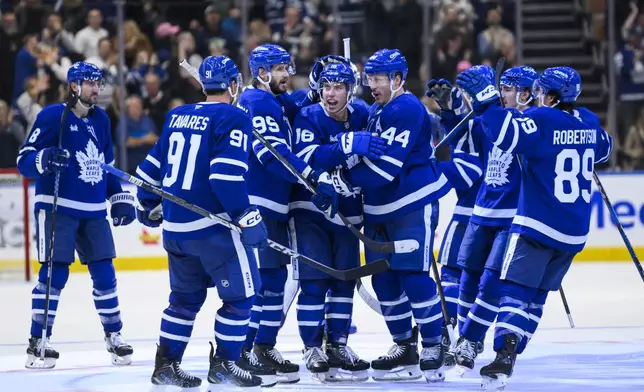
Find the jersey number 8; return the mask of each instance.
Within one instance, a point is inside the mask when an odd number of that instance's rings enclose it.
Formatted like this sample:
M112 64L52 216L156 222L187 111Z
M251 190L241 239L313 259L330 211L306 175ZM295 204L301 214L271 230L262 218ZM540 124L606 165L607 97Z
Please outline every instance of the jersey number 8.
M572 203L576 202L580 194L586 203L590 203L591 197L591 184L593 179L594 157L594 149L586 149L581 158L577 150L573 149L564 149L557 155L555 167L554 192L556 198L563 203ZM580 172L587 183L584 187L580 189L578 176Z

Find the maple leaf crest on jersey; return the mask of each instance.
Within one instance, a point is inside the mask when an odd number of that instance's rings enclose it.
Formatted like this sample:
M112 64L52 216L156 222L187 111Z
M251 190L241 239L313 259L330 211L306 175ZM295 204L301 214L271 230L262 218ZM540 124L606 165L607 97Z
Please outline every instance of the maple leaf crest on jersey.
M508 171L513 159L513 155L510 153L504 152L495 146L492 149L489 154L488 164L484 181L487 184L495 187L504 185L509 183L508 176Z
M79 178L85 182L94 185L102 181L103 177L103 172L100 165L105 162L104 155L103 153L99 153L98 149L91 139L90 139L87 144L85 152L81 151L77 151L75 155L79 165L80 173Z

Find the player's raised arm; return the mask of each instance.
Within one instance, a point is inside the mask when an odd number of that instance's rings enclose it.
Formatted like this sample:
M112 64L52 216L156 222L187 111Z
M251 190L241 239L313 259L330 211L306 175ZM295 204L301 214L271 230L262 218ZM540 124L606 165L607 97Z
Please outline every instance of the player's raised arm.
M504 109L501 105L499 94L494 85L494 71L488 66L475 66L461 73L457 78L457 84L471 96L473 101L473 110L481 119L485 133L492 143L501 150L510 153L519 153L533 149L542 141L543 135L536 122L529 116L516 109Z

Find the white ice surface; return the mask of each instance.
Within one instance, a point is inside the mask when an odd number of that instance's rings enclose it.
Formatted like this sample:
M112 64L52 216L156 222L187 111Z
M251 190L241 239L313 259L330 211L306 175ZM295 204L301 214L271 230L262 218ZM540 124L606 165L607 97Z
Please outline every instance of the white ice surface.
M570 329L558 292L550 294L540 327L526 352L518 359L514 374L505 391L574 391L585 392L608 391L644 391L644 285L631 263L591 263L574 265L563 283L577 328ZM45 372L24 369L25 350L29 333L31 284L0 281L0 391L77 392L148 391L161 313L166 306L169 292L167 272L158 272L131 272L119 274L120 306L124 323L123 335L135 348L133 363L130 367L113 367L103 346L101 325L93 307L91 281L87 274L73 274L61 296L52 343L61 356L55 369ZM302 380L298 384L274 387L270 391L420 391L436 389L454 391L479 391L480 380L478 369L492 359L491 332L487 335L486 350L479 358L474 372L459 380L449 373L447 382L431 385L422 381L403 383L324 384L314 381L305 370L301 371ZM359 355L369 361L385 353L391 342L383 320L363 303L356 294L354 316L359 333L350 337L349 343ZM207 358L215 315L220 303L213 289L197 320L192 338L183 361L183 368L204 379L202 390L206 390ZM302 365L301 347L293 311L278 338L278 348L286 358Z

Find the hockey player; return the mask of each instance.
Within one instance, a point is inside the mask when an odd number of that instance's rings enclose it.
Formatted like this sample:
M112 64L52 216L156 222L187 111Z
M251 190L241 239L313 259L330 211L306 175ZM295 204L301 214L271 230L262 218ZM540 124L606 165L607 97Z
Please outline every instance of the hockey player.
M484 386L491 388L503 387L511 375L520 343L531 327L531 319L540 318L547 291L557 291L575 255L583 249L589 231L591 210L590 201L594 164L606 161L609 157L612 145L611 137L600 127L597 118L585 109L578 109L575 117L574 104L581 91L581 80L577 72L567 67L548 68L540 75L537 84L541 106L524 114L514 109L504 110L498 102L498 92L486 77L475 70L466 71L458 76L457 83L474 98L474 109L480 117L489 138L502 151L521 154L522 184L517 213L513 220L501 273L501 302L495 330L494 349L497 354L494 362L480 369Z
M60 354L51 347L49 340L57 309L60 295L68 279L70 264L74 262L74 251L78 252L81 263L87 266L93 282L94 303L105 332L105 343L114 365L127 365L131 363L132 347L126 343L121 335L122 324L116 287L116 276L112 260L116 254L110 225L106 218L106 199L111 203L110 213L114 227L128 225L135 219L134 196L123 190L117 178L103 174L100 164L114 161L109 117L101 108L95 106L100 91L104 85L101 72L96 66L79 61L69 69L67 76L70 98L66 104L55 104L45 108L39 113L28 138L17 159L17 165L21 174L29 178L36 178L35 214L38 257L41 266L37 285L32 292L32 319L26 368L53 368ZM51 290L49 300L48 327L45 342L41 338L44 319L45 293L50 265L51 269ZM55 172L61 173L55 227L52 227L52 210ZM50 252L50 236L53 229L55 234L54 250L51 264L47 263ZM62 125L61 117L67 105L72 108ZM37 360L44 348L44 365ZM62 126L62 142L57 139ZM62 148L56 147L60 141Z
M241 95L239 104L250 116L253 126L284 158L317 187L317 194L310 199L317 208L329 211L332 218L337 210L337 194L334 189L329 174L321 170L314 170L303 160L291 152L291 147L295 140L285 107L280 100L286 98L286 91L289 75L295 73L289 53L278 45L266 44L255 48L250 55L249 62L253 83ZM271 367L277 370L278 381L292 383L299 381L299 366L283 359L275 345L283 314L284 289L287 278L287 265L290 261L289 257L272 249L266 249L259 252L259 263L262 286L253 306L251 325L255 326L248 333L240 366L254 372L264 372ZM251 203L258 206L264 218L270 238L282 244L289 244L288 225L289 200L292 186L298 179L257 139L252 143L253 153L249 159L248 183Z
M492 144L490 139L485 137L484 149L486 174L476 199L473 215L468 225L458 258L463 270L461 276L459 300L460 336L455 352L455 360L463 372L473 369L475 359L482 346L486 332L496 317L500 299L499 278L511 220L515 214L518 201L521 179L518 159L510 153L504 153ZM507 69L501 77L501 98L506 106L522 111L527 110L534 99L532 92L532 85L538 74L533 68L525 66ZM494 78L494 71L488 67L482 67L492 82ZM476 119L475 132L483 133L480 119Z
M183 371L179 366L191 334L196 316L206 299L208 287L216 286L223 304L216 314L214 328L216 350L211 342L210 366L207 378L212 390L224 390L231 387L251 388L260 386L263 379L237 367L248 326L252 304L260 283L255 250L266 245L267 233L259 211L249 200L246 180L251 137L251 123L244 111L232 105L241 85L241 76L235 63L226 56L210 56L205 59L199 69L199 76L207 98L205 102L179 106L168 113L160 139L136 171L138 177L213 213L232 220L241 227L241 235L173 203L161 201L159 197L139 189L138 198L143 210L137 210L137 217L145 226L156 227L163 221L163 243L168 255L171 292L168 307L163 311L154 371L151 378L152 385L198 388L202 380ZM155 213L162 202L162 219Z
M315 170L331 171L339 167L352 167L362 155L375 160L380 158L386 147L384 139L361 130L367 126L368 110L361 106L355 107L350 103L356 80L351 67L346 63L329 63L322 71L317 82L322 100L321 104L304 107L294 122L296 139L293 151ZM297 303L297 314L300 336L304 344L304 359L307 369L320 381L367 381L369 363L359 358L346 343L350 330L356 281L339 281L305 265L299 265L295 260L293 266L294 278L299 280L301 290ZM358 240L337 216L332 219L319 210L309 201L311 194L302 187L296 187L290 206L292 217L290 221L293 245L300 252L337 269L349 269L360 266L360 249ZM355 226L360 227L362 223L362 198L357 194L349 197L340 197L339 209ZM325 316L328 333L326 347L322 348Z
M417 251L405 254L381 254L366 250L366 262L382 258L389 259L391 270L372 276L372 285L380 302L385 321L395 344L387 354L371 362L374 380L382 381L396 379L419 379L423 374L418 370L419 359L416 336L412 333L412 314L419 327L423 347L420 357L420 369L428 380L443 380L444 376L441 371L444 357L441 342L442 315L435 284L428 273L432 260L433 234L438 218L437 200L449 191L448 179L438 171L432 156L429 116L425 108L417 98L403 89L408 70L406 60L399 50L382 49L371 56L366 63L363 82L369 86L376 103L370 111L367 131L377 134L387 142L385 153L377 161L365 156L351 169L334 171L334 185L344 195L353 195L353 187L361 187L363 196L365 219L364 234L377 241L392 241L400 239L416 239L421 246Z
M459 188L444 166L443 171L448 177L455 190L457 201L451 220L446 229L440 248L438 258L441 265L441 283L446 301L448 317L447 323L456 329L457 319L457 308L459 293L459 286L462 269L458 264L458 255L468 223L471 217L477 194L482 181L481 177L477 178L469 178L463 186ZM426 95L435 100L441 109L441 117L435 121L442 121L451 129L460 121L460 117L466 110L461 92L444 79L430 81L427 85L428 89ZM480 169L483 165L483 148L484 136L479 127L474 127L474 121L470 120L467 125L468 129L460 138L454 138L449 143L453 154L461 151L479 157L474 161ZM445 353L445 367L450 368L456 365L453 350L449 350L455 342L451 342L445 326L443 333L443 342ZM455 164L463 165L467 162L457 159ZM462 168L456 170L465 172ZM439 123L434 128L440 127Z

